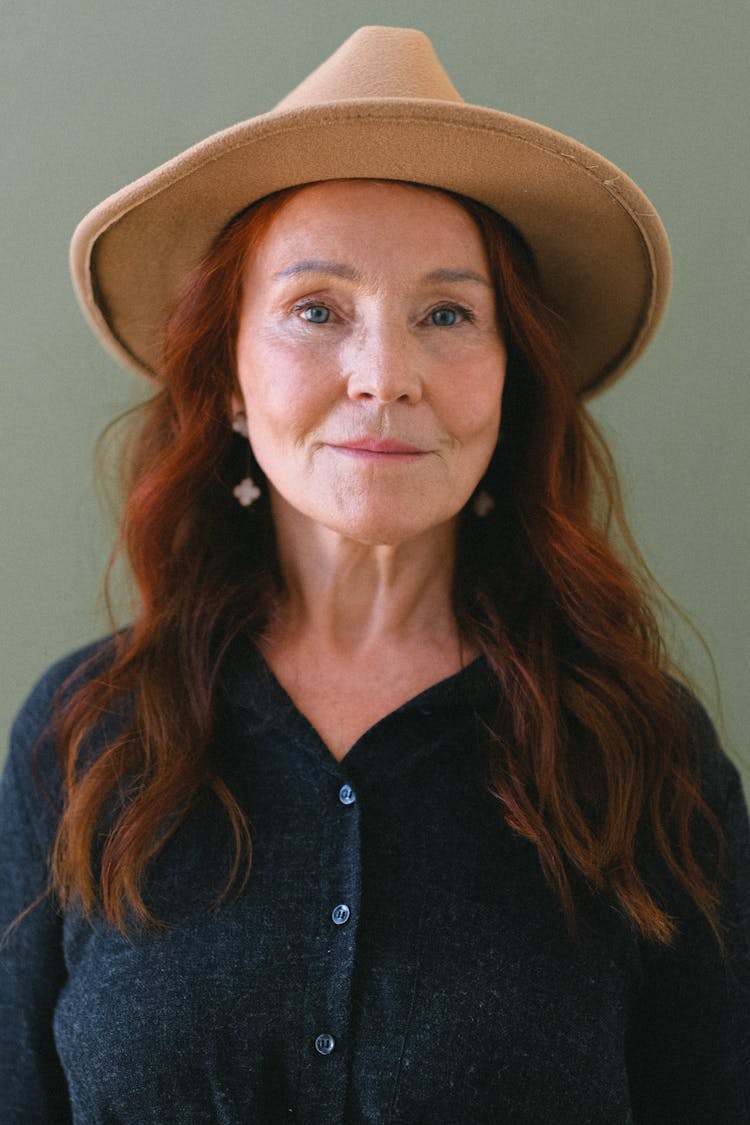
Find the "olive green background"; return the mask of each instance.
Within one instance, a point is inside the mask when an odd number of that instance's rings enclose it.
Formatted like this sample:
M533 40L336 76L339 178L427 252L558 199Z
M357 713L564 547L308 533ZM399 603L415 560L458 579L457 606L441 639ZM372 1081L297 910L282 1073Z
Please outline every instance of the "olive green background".
M674 290L662 330L638 366L593 406L596 417L605 425L622 471L633 527L655 575L700 627L716 659L726 715L725 741L731 751L748 753L750 725L748 563L750 556L748 322L748 58L750 54L750 10L744 2L693 0L542 0L526 3L369 2L346 0L261 4L108 0L3 0L0 48L2 280L0 286L2 513L0 722L4 732L31 685L52 660L108 629L97 590L113 528L94 485L93 448L99 431L142 392L135 377L121 371L91 336L76 308L67 273L67 241L80 216L107 195L208 134L269 108L359 26L369 23L419 27L427 32L465 99L511 111L568 133L606 155L639 182L661 213L673 243ZM680 629L674 639L682 646L715 714L709 665Z

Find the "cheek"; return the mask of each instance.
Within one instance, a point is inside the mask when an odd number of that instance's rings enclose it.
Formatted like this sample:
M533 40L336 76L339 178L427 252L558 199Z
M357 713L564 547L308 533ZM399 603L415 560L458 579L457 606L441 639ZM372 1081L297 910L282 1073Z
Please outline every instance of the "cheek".
M455 436L461 443L471 443L473 439L483 443L489 441L493 444L497 440L501 416L501 404L504 381L503 377L498 377L497 367L493 365L485 370L473 371L470 378L461 382L456 381L453 385L450 401L447 405L445 418L454 420L451 427Z
M238 374L246 409L251 442L271 437L294 443L321 419L331 396L330 381L321 377L322 373L309 355L301 354L298 348L276 342L262 346L241 346L238 350Z

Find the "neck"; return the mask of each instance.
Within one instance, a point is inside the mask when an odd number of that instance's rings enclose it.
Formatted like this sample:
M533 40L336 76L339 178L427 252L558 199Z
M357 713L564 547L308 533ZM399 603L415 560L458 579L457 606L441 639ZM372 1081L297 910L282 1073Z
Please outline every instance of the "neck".
M371 648L417 643L428 638L431 645L456 644L458 639L452 596L455 559L455 520L435 527L397 544L366 544L346 537L287 509L274 513L278 554L285 591L270 638L273 643L311 642L342 655L364 652Z

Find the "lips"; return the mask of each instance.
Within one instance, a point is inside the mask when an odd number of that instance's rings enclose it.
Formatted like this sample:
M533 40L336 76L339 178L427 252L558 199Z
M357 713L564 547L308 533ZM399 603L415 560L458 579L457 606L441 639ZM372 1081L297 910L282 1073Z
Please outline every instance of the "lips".
M398 441L390 439L358 438L343 442L331 443L336 448L349 451L386 455L417 455L422 454L426 451L408 443Z

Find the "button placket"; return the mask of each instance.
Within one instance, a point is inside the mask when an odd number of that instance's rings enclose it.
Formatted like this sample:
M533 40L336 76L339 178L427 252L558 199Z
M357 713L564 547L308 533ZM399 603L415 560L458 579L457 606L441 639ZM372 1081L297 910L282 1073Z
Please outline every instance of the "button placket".
M352 1016L352 994L357 926L361 885L360 808L356 791L340 777L327 798L327 809L322 818L317 855L319 904L318 927L313 946L305 994L305 1007L313 1016L312 1024L307 1024L308 1044L301 1066L299 1096L307 1111L306 1123L323 1119L323 1114L338 1121L344 1111L351 1046L348 1030Z

